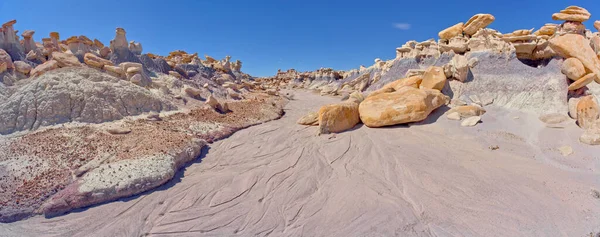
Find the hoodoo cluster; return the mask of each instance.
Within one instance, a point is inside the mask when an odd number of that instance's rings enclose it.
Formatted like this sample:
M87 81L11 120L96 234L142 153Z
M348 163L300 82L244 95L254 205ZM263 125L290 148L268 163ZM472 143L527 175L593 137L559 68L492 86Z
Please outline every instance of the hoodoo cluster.
M339 71L323 68L313 72L298 72L292 69L284 72L279 71L275 77L261 79L266 86L275 88L286 86L319 90L322 95L342 95L350 101L321 108L318 113L312 113L302 118L297 122L307 125L319 125L321 133L345 131L360 122L371 128L422 121L434 110L445 105L451 107L447 114L448 119L462 120L462 126L474 126L486 111L483 107L494 103L494 99L503 104L520 103L524 105L523 90L536 90L524 85L522 90L509 91L497 98L473 95L466 97L460 94L467 88L476 87L480 90L487 90L481 85L500 82L478 82L472 71L481 58L491 61L503 59L505 63L515 58L527 68L539 68L551 61L557 61L565 79L555 82L559 85L551 88L563 95L551 99L561 104L557 111L568 107L570 116L586 131L580 140L588 144L600 144L600 133L598 123L598 105L595 97L586 85L595 82L600 83L600 33L587 30L583 24L592 16L585 8L570 6L551 16L553 20L563 22L546 24L537 29L519 29L504 34L487 27L496 20L491 14L476 14L465 22L456 23L438 33L439 40L430 39L422 42L409 41L396 49L396 58L386 61L376 58L374 65L348 71ZM600 21L595 21L594 27L600 31ZM559 115L565 122L568 118L565 112ZM498 90L507 90L507 85L500 85ZM530 92L535 95L546 93L539 88L540 92ZM549 82L538 82L545 86L550 86ZM494 94L489 93L482 91L483 96ZM516 97L512 103L510 96Z

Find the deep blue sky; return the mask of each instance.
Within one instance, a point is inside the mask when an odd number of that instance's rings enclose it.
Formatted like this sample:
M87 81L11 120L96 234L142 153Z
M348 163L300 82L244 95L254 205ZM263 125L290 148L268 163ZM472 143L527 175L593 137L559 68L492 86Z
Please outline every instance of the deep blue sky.
M92 39L97 38L107 45L114 36L115 27L124 27L128 38L142 43L144 51L164 55L173 50L180 49L221 58L227 55L243 61L243 71L256 76L273 75L278 68L284 69L293 68L303 71L327 67L343 70L372 65L375 58L389 59L395 57L395 48L412 39L420 41L435 38L440 30L459 22L465 22L475 13L492 13L497 19L490 27L505 33L520 29L540 28L543 24L553 22L550 15L570 5L577 5L587 8L592 14L592 18L585 24L591 29L594 20L600 20L600 5L597 0L552 1L513 0L493 1L471 0L452 1L444 0L413 1L385 0L372 1L278 0L190 0L186 1L122 0L93 1L79 0L50 1L46 0L0 0L0 24L12 19L17 19L16 29L22 32L29 29L37 31L33 39L40 41L52 31L59 31L62 39L75 35L85 35Z

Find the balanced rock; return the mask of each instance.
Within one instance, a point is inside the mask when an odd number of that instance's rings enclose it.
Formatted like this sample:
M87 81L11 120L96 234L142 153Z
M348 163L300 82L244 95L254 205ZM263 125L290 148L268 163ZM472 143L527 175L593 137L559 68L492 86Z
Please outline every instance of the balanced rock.
M126 37L126 33L124 29L122 28L116 28L116 34L114 39L112 40L110 45L112 50L114 51L114 49L119 49L128 48L128 43Z
M36 31L31 30L27 30L22 33L23 39L23 46L25 50L26 53L30 52L30 51L35 49L36 46L34 41L32 37L35 32Z
M52 59L57 61L59 67L72 67L81 66L81 64L75 55L61 52L52 52Z
M596 80L598 80L597 74L595 73L590 73L586 75L575 81L568 86L568 90L572 91L575 90L579 89L587 85L593 81Z
M406 123L420 121L424 120L434 110L446 103L447 98L440 91L426 88L418 89L411 87L402 87L397 91L389 93L383 93L367 97L359 106L360 117L363 123L369 127L380 127Z
M591 128L593 124L597 121L600 115L600 109L594 96L593 95L589 95L580 99L577 105L577 122L580 127L586 129Z
M319 110L318 115L319 131L319 135L321 134L338 133L352 128L360 122L358 104L351 102L341 102L341 103L323 106Z
M476 14L468 20L466 24L464 24L463 32L468 35L473 35L478 31L486 27L490 24L495 20L494 16L490 14Z
M39 76L45 73L46 72L59 68L59 63L55 60L49 60L44 63L37 66L32 70L30 71L30 75L33 76Z
M319 124L318 118L319 120L319 113L315 112L310 112L306 115L305 115L298 120L297 123L301 125L305 125L316 126Z
M535 35L540 36L544 35L549 36L553 36L555 33L557 29L558 25L556 24L548 23L543 26L538 30L534 32Z
M438 35L440 39L450 39L462 33L464 24L465 23L461 22L457 24L445 29L441 31L440 31Z
M423 79L420 85L420 88L435 89L439 91L440 91L444 88L446 81L446 77L443 68L434 66L432 66L427 69L423 75Z
M585 25L582 24L584 23L573 21L567 21L563 23L558 27L557 28L557 32L559 35L570 34L574 34L585 35L585 29L586 31Z
M598 20L594 22L594 28L598 31L600 31L600 20Z
M574 57L579 59L588 72L600 73L600 60L597 56L593 49L591 48L590 43L584 36L577 34L567 34L555 37L549 40L549 46L560 56L564 58L569 58Z
M581 62L581 61L576 58L569 58L564 61L562 66L561 68L561 72L566 75L569 79L573 80L577 80L583 77L586 73L586 72L585 68Z
M107 60L99 57L94 54L90 53L86 53L84 56L84 61L87 65L101 69L102 69L107 65L113 66L112 65L114 64L109 60Z
M28 73L32 70L32 66L25 62L21 61L15 61L14 64L15 70L25 75L30 74Z
M591 15L586 9L576 6L570 6L563 10L562 10L558 13L553 14L552 17L553 20L569 21L582 22L589 20L589 19Z

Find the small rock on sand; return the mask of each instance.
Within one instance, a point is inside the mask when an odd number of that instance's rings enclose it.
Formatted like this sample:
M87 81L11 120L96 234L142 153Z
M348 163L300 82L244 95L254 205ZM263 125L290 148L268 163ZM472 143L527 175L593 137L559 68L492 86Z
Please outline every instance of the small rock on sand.
M461 124L461 126L466 127L470 127L474 126L478 123L480 122L481 118L480 116L471 116L473 117L466 118Z
M561 128L565 127L566 123L569 119L566 115L558 113L552 113L548 114L540 115L539 120L545 123L547 127L556 128Z
M156 112L151 112L147 115L147 119L153 121L161 121L162 119L160 118L160 114Z
M109 127L111 128L107 128L106 131L111 134L116 135L127 134L131 132L131 129L122 127Z
M588 129L581 135L579 139L582 143L590 145L600 145L600 129L594 128L590 129Z
M461 120L461 117L459 113L457 112L451 112L453 113L449 113L446 117L448 118L446 119L453 120Z
M567 145L563 146L562 146L558 148L559 152L564 156L565 156L565 157L570 155L573 154L573 150L571 146L565 146Z

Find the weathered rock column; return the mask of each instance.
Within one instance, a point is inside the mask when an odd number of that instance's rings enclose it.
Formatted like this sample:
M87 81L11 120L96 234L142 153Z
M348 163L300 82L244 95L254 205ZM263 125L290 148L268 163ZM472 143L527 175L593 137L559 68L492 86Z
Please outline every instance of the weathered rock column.
M11 21L4 23L2 27L4 34L4 43L2 47L7 53L11 55L12 59L16 61L23 60L25 59L25 54L21 45L19 41L18 43L16 32L13 27L17 20L11 20Z
M52 44L53 48L57 51L60 51L59 40L60 40L59 33L57 32L50 32L50 37Z
M122 28L117 28L115 37L111 42L110 47L113 52L114 52L120 49L128 49L128 42L126 38L126 33L124 29Z
M30 51L35 49L36 47L34 40L32 38L35 31L31 30L27 30L23 32L22 36L24 40L23 41L23 46L25 50L26 53L29 53Z
M130 41L129 46L129 50L133 53L137 55L141 55L143 49L141 43L133 41Z

